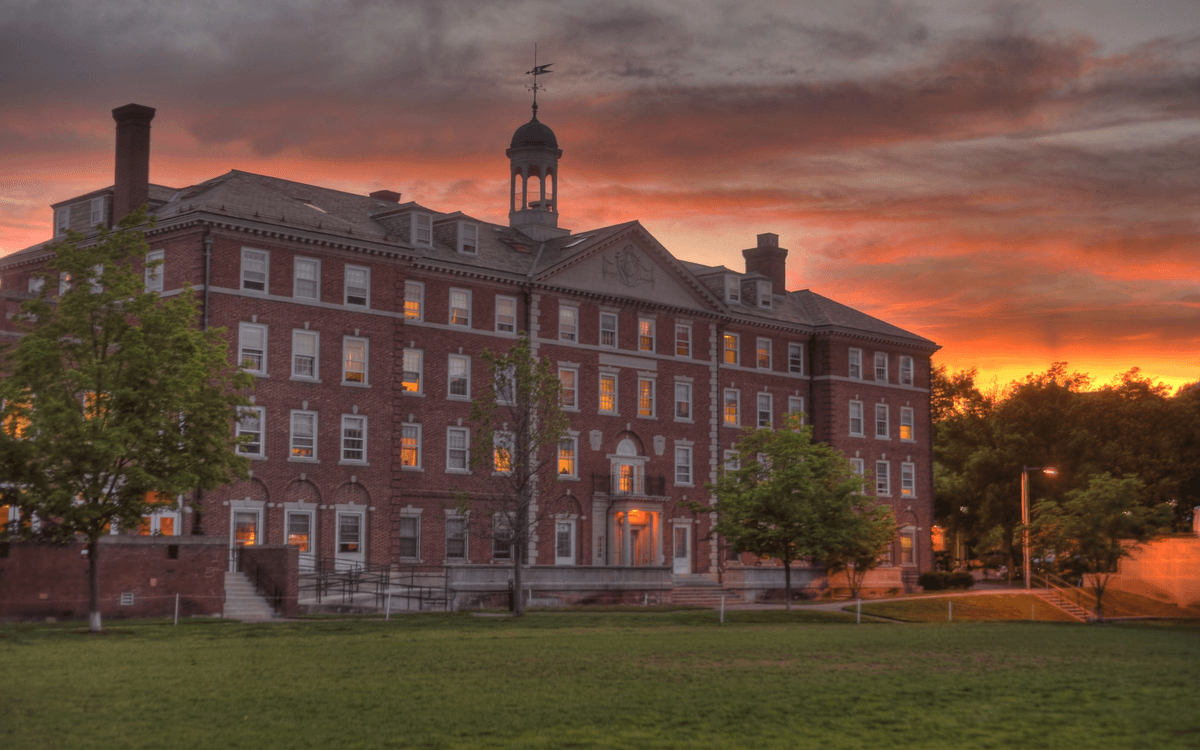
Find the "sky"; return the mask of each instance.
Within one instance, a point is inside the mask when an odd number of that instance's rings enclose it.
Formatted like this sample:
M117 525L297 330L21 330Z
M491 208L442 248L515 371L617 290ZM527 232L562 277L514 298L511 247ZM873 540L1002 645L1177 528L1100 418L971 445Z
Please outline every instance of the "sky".
M152 133L151 181L179 188L237 169L355 192L392 189L427 206L506 223L509 139L528 114L535 42L539 64L553 63L539 96L539 119L553 128L561 145L560 224L577 231L637 219L678 258L740 270L757 233L775 232L788 250L788 288L812 290L938 342L936 361L954 370L976 367L982 384L1002 385L1063 360L1101 386L1133 367L1173 387L1200 380L1200 7L1196 0L1052 0L1009 2L854 0L757 2L753 0L548 1L222 0L199 2L89 0L5 0L0 34L0 256L50 237L51 203L112 184L113 108L131 102L157 107Z

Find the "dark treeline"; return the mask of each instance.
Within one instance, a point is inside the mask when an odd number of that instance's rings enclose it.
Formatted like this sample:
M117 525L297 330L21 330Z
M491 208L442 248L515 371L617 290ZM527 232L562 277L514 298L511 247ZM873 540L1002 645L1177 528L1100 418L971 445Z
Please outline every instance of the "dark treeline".
M1031 505L1042 499L1061 501L1068 492L1086 487L1092 477L1109 474L1117 478L1136 477L1143 485L1140 499L1148 508L1164 502L1173 508L1176 531L1190 529L1194 506L1200 505L1200 382L1171 393L1168 387L1143 377L1135 367L1113 384L1092 389L1089 376L1068 371L1066 363L1055 363L1049 370L990 393L979 389L974 370L949 374L944 365L935 368L931 397L934 427L935 513L938 524L947 530L947 539L966 543L972 558L1000 552L1012 572L1021 555L1013 534L1021 525L1020 478L1023 467L1056 467L1060 473L1054 477L1031 471L1029 491Z

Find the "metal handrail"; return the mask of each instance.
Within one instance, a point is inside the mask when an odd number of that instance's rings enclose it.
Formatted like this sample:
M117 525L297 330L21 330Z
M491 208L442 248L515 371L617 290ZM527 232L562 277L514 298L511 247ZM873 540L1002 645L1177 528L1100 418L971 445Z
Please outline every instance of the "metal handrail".
M263 566L253 559L247 560L244 551L246 547L239 547L237 553L239 570L243 572L250 572L256 591L268 599L274 611L280 613L282 609L284 597L283 588L277 584ZM246 564L251 565L252 571L245 571Z
M1042 588L1049 590L1053 589L1073 604L1084 610L1090 618L1096 616L1095 595L1086 591L1080 586L1076 586L1051 573L1045 573L1041 575L1031 574L1031 582L1035 583L1040 582ZM1085 597L1092 603L1086 606L1080 599Z

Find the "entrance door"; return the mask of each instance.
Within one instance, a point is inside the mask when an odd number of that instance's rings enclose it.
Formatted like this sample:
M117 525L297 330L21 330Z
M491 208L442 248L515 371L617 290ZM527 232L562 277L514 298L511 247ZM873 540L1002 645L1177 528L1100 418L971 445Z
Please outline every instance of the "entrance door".
M339 512L337 516L337 544L335 552L335 567L340 570L361 568L365 558L364 553L364 543L363 514L354 512Z
M691 573L689 544L690 526L674 526L673 574L684 575Z
M231 532L231 539L230 570L237 571L237 548L248 546L254 546L260 543L259 510L234 510L232 515Z
M575 565L574 530L574 521L567 520L563 521L556 521L555 560L556 565Z

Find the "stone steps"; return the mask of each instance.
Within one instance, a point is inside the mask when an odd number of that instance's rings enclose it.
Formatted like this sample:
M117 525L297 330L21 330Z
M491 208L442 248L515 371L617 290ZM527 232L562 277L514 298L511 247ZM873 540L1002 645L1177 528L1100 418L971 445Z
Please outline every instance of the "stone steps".
M715 585L705 587L697 586L676 586L672 592L672 603L678 605L695 606L717 608L721 606L721 601L723 596L726 605L737 603L745 603L737 593L723 589Z
M274 611L264 598L257 593L253 584L244 573L227 571L225 575L225 604L222 617L248 622L263 622L275 619Z
M1087 610L1054 591L1040 590L1035 590L1032 591L1037 597L1049 604L1065 612L1069 615L1082 622L1090 620L1095 615Z

